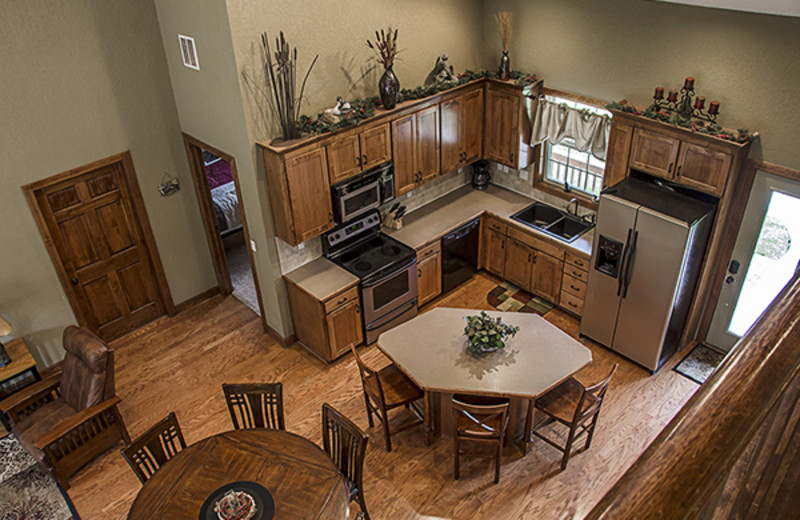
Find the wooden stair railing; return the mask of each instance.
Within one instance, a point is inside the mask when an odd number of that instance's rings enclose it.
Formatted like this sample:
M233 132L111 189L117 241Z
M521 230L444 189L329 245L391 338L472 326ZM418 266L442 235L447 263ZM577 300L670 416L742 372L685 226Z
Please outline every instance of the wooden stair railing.
M707 381L699 389L646 450L585 518L589 520L661 518L665 519L796 518L800 480L800 279L797 272L771 306Z

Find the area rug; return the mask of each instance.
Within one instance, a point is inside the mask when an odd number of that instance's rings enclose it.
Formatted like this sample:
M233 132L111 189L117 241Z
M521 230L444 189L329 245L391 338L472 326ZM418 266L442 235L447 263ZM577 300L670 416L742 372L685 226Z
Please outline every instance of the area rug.
M62 490L50 473L41 468L36 462L21 446L12 433L0 439L0 520L79 520L79 517L67 495Z
M504 281L487 294L487 302L495 308L501 311L536 313L543 315L553 309L554 305L543 300L525 291L511 283Z
M245 242L226 251L226 258L233 288L233 296L251 309L257 314L260 315L257 296L249 258Z
M725 355L701 344L697 344L692 350L673 370L697 383L703 384L706 380L717 367Z

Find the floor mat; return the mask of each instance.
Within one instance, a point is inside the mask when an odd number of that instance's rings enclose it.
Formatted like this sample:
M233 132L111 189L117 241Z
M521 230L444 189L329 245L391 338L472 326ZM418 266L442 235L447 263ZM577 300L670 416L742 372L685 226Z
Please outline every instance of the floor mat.
M246 244L242 243L226 251L226 258L233 288L233 296L253 310L256 314L260 315L258 301L248 253L246 248Z
M12 433L0 439L0 517L14 519L48 519L56 520L79 519L67 495L62 491L53 477L36 463L35 459L23 449Z
M692 350L673 370L697 383L702 384L713 372L722 360L725 355L699 343Z
M487 294L487 302L495 308L501 311L537 313L543 315L553 309L554 305L521 289L510 282L504 281Z

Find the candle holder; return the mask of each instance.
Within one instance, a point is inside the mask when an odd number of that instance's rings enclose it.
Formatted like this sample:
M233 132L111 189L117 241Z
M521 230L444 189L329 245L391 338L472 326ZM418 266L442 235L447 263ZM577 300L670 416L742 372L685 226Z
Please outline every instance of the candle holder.
M678 91L673 89L668 92L668 98L664 100L664 87L656 87L653 98L653 103L648 110L674 113L686 119L695 118L711 122L715 122L718 115L720 105L718 101L712 101L706 111L705 106L705 97L699 96L695 97L694 86L695 79L691 77L687 77L680 91L680 99L678 99Z

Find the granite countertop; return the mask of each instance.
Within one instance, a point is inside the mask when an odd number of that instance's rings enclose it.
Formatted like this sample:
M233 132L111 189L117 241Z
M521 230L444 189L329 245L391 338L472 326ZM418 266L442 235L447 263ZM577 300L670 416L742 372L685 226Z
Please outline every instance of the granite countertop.
M566 250L587 256L591 256L594 228L571 243L563 242L533 228L511 220L511 215L533 203L533 199L490 184L486 191L475 190L469 184L406 215L403 228L399 230L389 230L382 228L385 233L411 247L416 249L452 230L462 224L479 216L486 211L506 220L510 223L559 246Z
M296 284L317 299L323 301L329 298L344 289L359 282L357 277L324 257L320 257L284 275L288 279Z

